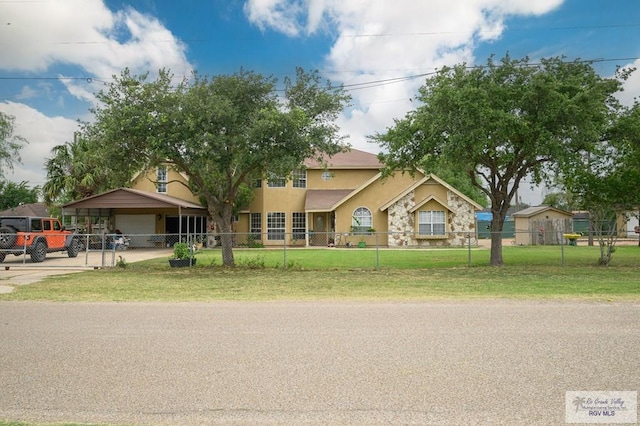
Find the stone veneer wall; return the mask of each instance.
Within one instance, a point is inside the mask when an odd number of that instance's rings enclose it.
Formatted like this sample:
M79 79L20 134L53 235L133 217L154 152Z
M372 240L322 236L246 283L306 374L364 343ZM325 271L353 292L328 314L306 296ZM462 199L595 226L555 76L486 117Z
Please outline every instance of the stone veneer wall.
M471 204L458 195L451 191L447 191L447 203L453 211L449 213L448 218L449 231L451 232L449 240L449 245L454 246L464 246L469 244L468 235L470 233L471 241L471 245L477 245L475 223L475 210Z
M452 191L447 191L447 203L453 211L447 213L448 223L448 239L414 239L415 231L414 214L409 212L416 204L413 190L390 207L388 211L389 247L418 246L464 246L468 244L467 234L471 232L471 244L476 246L475 213L473 206Z
M418 244L414 237L414 215L409 212L415 205L414 191L403 197L390 207L388 211L388 227L390 235L388 241L389 247L413 246Z

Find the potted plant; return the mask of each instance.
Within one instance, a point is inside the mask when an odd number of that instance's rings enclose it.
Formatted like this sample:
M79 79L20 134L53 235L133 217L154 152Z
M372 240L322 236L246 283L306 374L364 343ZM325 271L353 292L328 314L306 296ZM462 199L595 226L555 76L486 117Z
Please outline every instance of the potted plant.
M169 259L169 263L171 267L186 267L195 265L197 259L193 257L193 255L189 247L186 243L179 242L173 245L174 251L173 256Z

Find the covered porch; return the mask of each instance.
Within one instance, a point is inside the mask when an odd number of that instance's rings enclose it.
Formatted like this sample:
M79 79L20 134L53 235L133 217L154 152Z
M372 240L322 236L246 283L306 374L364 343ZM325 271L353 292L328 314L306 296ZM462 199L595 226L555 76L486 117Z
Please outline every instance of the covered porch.
M307 217L308 230L306 246L337 246L346 244L346 238L349 234L349 230L336 230L336 211L335 206L348 195L354 191L351 190L309 190L306 195L305 204L305 210Z

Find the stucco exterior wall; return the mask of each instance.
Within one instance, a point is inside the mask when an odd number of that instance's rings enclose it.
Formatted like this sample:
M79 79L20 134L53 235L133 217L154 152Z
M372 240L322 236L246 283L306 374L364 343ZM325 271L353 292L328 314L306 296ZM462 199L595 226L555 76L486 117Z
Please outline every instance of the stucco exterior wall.
M193 195L189 189L187 184L188 180L180 173L171 167L167 167L167 192L164 194L177 198L199 204L200 202L198 197ZM145 173L141 173L132 181L131 188L151 193L157 193L156 185L157 173L157 168L152 168Z
M319 169L307 169L307 186L311 189L354 189L363 183L375 176L378 172L378 170L372 169L336 169L326 170L331 174L330 179L326 180L321 179L325 170Z

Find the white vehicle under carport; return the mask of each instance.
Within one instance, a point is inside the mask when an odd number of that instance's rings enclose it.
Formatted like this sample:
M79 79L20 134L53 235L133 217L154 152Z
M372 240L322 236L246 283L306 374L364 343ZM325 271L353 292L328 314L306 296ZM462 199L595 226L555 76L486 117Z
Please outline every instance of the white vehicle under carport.
M81 247L78 235L66 230L56 218L13 216L0 217L0 262L4 261L7 254L13 254L17 256L29 254L33 263L43 262L46 258L47 253L63 251L67 252L69 257L76 257Z

